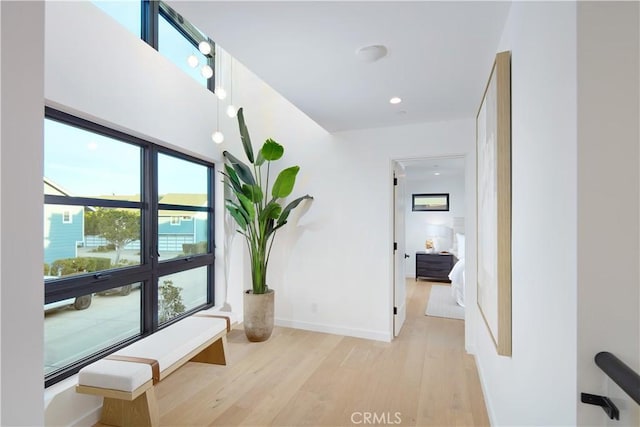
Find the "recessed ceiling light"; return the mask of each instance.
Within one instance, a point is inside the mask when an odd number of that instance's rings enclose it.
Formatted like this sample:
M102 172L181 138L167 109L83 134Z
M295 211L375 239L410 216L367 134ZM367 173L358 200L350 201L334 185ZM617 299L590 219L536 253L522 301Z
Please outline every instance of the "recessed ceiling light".
M398 104L402 102L402 99L399 97L393 97L388 101L392 104Z
M438 172L434 172L434 175L438 176L441 174Z

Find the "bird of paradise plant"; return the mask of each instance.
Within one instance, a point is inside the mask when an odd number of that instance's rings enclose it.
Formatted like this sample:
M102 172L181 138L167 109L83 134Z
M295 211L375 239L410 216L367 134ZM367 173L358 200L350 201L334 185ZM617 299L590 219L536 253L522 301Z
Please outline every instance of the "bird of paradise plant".
M243 115L243 109L239 108L237 116L243 149L250 166L227 151L222 152L226 161L223 173L225 185L230 189L234 197L226 200L226 208L238 225L237 232L244 236L248 246L251 262L252 290L254 294L263 294L269 291L266 281L268 263L276 232L286 224L290 214L304 199L314 199L308 194L297 198L283 207L283 202L293 191L300 166L292 166L281 170L275 180L271 184L270 177L272 163L282 158L285 148L272 139L267 139L255 156L247 127Z

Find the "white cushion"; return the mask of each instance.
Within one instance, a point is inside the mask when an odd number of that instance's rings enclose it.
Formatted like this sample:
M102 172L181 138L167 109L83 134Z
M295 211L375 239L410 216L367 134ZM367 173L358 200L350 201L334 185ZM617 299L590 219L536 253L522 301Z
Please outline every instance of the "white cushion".
M457 254L458 259L465 259L465 235L458 233L456 233Z
M152 335L134 343L125 348L114 353L116 355L146 358L158 360L161 372L204 343L226 329L226 321L220 318L196 317L191 316L159 331ZM152 378L151 366L141 363L106 360L102 359L91 364L80 370L78 381L80 385L132 392Z

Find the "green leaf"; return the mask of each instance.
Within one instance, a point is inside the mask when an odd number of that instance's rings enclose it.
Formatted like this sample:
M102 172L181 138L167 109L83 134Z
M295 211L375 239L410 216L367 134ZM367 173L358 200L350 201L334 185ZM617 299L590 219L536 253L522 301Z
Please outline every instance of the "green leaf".
M227 205L227 209L230 209L230 206L237 210L239 212L244 216L246 223L250 220L249 214L245 208L240 204L236 204L236 203L229 199L226 199Z
M238 209L235 207L230 205L226 205L227 209L238 225L243 231L246 231L247 225L247 223L245 219Z
M233 189L237 192L242 191L242 187L238 176L235 170L230 166L226 164L224 164L226 173L227 174L223 173L223 174L226 178L227 176L227 181L231 184Z
M242 193L250 199L252 203L260 203L263 198L263 193L261 189L258 185L242 185Z
M278 223L278 225L274 227L273 224L271 226L267 234L267 238L268 237L273 233L287 224L287 221L282 222L284 223Z
M254 177L252 172L249 167L227 151L223 151L223 155L231 164L233 168L237 173L238 177L247 184L251 185L255 185L256 181Z
M244 118L243 112L243 108L240 108L237 113L240 134L245 153L250 163L254 164L254 158L252 146L250 138L246 124Z
M283 156L284 152L284 147L276 142L272 139L267 139L264 144L259 153L264 157L265 160L270 161L274 161L279 159Z
M267 205L261 213L260 212L259 219L261 223L267 219L271 219L274 220L278 218L282 211L282 206L278 203L272 199Z
M265 160L265 159L262 153L262 149L261 148L258 152L257 158L255 160L255 164L256 166L260 166L264 164Z
M285 224L291 211L297 207L302 201L308 199L312 200L314 198L308 195L305 195L294 200L287 205L284 209L280 215L278 219L278 228Z
M255 208L251 200L246 196L242 193L238 193L237 196L240 202L242 207L247 211L249 223L250 222L255 218Z
M265 233L265 238L267 238L274 232L275 222L273 219L268 219L266 224Z
M295 166L282 170L276 179L273 186L272 191L272 196L275 198L284 198L291 194L293 190L295 183L296 176L299 171L299 166Z

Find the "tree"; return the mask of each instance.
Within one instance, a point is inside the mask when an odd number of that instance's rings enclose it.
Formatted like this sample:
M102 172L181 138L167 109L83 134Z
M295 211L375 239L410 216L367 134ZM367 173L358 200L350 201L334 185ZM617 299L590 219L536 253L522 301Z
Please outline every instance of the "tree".
M90 231L103 238L115 246L116 256L114 263L117 265L120 259L122 249L128 244L132 242L140 239L140 213L119 209L97 208L94 212L88 212L85 216L85 233Z
M182 288L174 285L172 280L164 280L163 284L159 285L159 323L163 323L184 312L186 308L183 303L181 295Z

